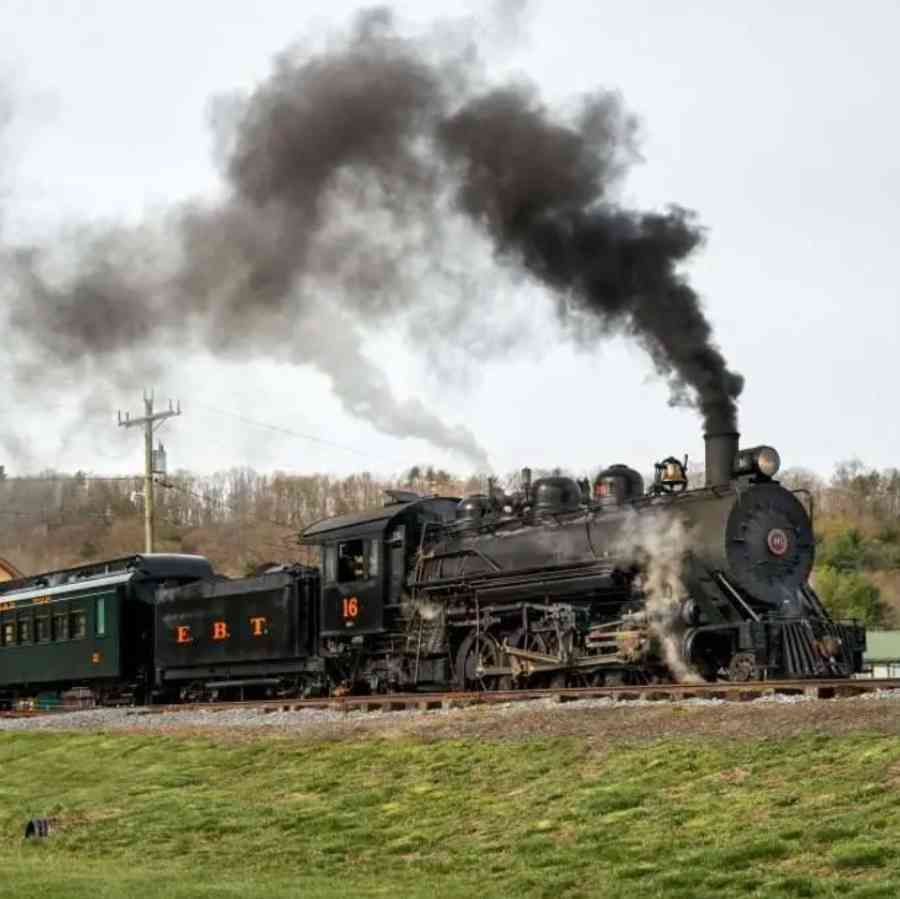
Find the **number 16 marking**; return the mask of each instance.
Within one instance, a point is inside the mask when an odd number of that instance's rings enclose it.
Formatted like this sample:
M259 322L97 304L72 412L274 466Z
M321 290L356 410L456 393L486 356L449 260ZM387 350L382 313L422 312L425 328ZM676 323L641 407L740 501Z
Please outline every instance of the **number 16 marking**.
M359 613L359 601L357 597L343 598L343 618L356 618Z

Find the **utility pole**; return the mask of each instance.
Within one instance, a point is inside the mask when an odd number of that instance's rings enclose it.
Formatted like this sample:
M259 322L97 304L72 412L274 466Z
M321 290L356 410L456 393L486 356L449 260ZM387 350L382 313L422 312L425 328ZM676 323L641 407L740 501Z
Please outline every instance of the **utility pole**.
M145 430L144 514L145 522L145 552L150 553L154 552L154 509L153 486L154 463L153 432L156 423L181 414L180 401L174 408L171 399L167 410L155 412L153 406L154 400L153 393L144 392L145 415L139 418L131 418L127 411L124 419L120 410L118 417L118 425L126 428L143 425ZM162 447L159 454L162 456Z

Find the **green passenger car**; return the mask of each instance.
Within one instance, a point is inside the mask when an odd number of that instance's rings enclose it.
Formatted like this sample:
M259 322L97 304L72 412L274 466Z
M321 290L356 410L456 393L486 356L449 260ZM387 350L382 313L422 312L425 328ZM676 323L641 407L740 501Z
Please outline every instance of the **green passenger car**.
M153 606L158 585L179 586L213 574L208 561L200 556L165 554L144 554L22 578L0 584L0 702L9 707L19 700L41 695L45 700L73 688L83 688L82 693L98 703L119 702L142 702L153 678Z

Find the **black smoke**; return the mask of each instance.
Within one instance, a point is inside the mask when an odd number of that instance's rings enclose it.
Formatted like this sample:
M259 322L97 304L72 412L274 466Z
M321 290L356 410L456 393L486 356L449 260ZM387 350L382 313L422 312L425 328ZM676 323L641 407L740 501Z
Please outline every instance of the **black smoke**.
M420 39L401 37L388 10L361 13L348 33L318 50L293 49L277 58L271 76L248 97L227 98L216 106L221 165L228 191L220 202L191 202L140 228L112 228L58 245L7 248L3 253L8 308L7 337L18 349L17 388L34 391L65 378L132 388L169 365L165 355L204 350L232 360L272 359L314 365L327 374L346 408L388 433L422 437L484 465L486 455L468 429L448 426L418 402L395 400L381 367L363 353L366 332L426 323L436 315L436 295L453 298L454 313L440 318L457 330L477 324L489 312L466 291L484 236L504 269L523 271L551 290L569 330L586 343L611 330L631 334L647 349L657 370L671 381L674 402L699 405L707 430L733 429L742 379L727 368L696 295L678 270L703 236L692 215L682 209L645 213L617 207L611 194L635 156L635 124L615 94L601 91L582 100L573 116L546 107L530 84L488 86L475 42L460 29L440 29ZM434 341L454 342L455 333L441 333Z
M743 378L729 369L714 340L699 299L677 268L703 240L691 212L675 206L663 214L622 209L607 201L608 188L620 176L630 155L634 123L624 116L616 97L605 93L585 100L574 123L562 125L528 87L504 87L472 99L440 124L439 139L448 156L456 162L461 183L457 190L458 206L489 231L500 253L517 258L536 278L557 292L562 314L571 310L597 320L603 328L621 328L638 340L649 353L658 372L670 379L675 404L698 403L708 432L736 429L736 400L742 390Z

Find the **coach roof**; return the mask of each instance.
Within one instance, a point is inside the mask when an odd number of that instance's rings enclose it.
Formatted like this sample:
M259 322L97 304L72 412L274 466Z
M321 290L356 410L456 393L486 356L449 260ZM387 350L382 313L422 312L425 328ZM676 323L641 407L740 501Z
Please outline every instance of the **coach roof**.
M197 555L159 553L155 554L140 554L99 562L41 573L0 583L0 595L11 598L24 591L23 595L28 595L29 591L46 592L51 588L70 588L74 586L97 586L126 581L134 577L165 578L193 578L210 576L213 572L209 562L205 557Z

